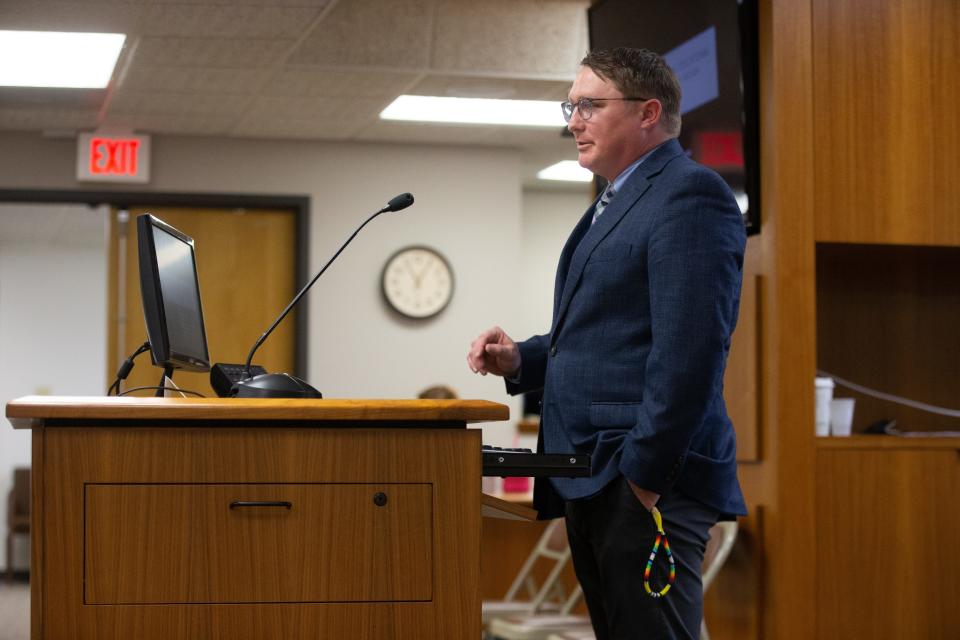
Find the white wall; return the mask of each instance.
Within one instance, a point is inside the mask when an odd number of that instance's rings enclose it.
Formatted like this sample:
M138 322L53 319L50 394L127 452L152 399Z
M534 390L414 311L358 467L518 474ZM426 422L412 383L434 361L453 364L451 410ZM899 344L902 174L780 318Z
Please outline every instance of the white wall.
M549 329L554 268L566 236L589 202L589 192L555 193L522 190L520 153L510 149L161 137L153 137L152 180L147 187L80 185L74 181L75 140L47 139L32 134L0 133L0 188L77 189L304 195L311 197L310 270L318 269L362 220L397 193L411 191L417 202L402 213L383 215L364 230L307 297L310 308L308 379L328 397L412 397L427 385L450 384L463 397L509 403L514 418L521 403L507 397L500 379L472 375L464 364L467 345L482 329L498 323L519 339ZM453 263L456 290L452 304L439 317L422 323L400 320L386 309L379 292L379 276L384 262L397 248L412 243L432 245ZM510 446L515 432L513 422L485 425L484 442ZM55 363L59 355L51 350L44 360Z
M569 192L525 190L523 194L522 237L522 255L520 269L520 278L522 291L521 318L518 335L524 337L547 332L551 325L555 273L560 254L569 234L592 201L590 187L586 186L583 190Z
M514 285L520 258L521 194L519 156L515 150L441 147L154 137L151 184L146 190L162 192L203 192L308 195L311 200L311 270L318 269L362 220L396 194L408 190L416 196L416 205L401 213L383 216L365 230L311 292L308 377L328 397L412 397L422 388L435 383L448 383L463 396L505 401L502 386L468 372L464 360L468 341L491 321L510 322L517 314L519 295ZM456 291L452 305L437 319L423 323L404 323L389 313L380 300L378 279L384 260L398 248L413 242L433 245L448 257L454 268ZM0 134L0 188L80 188L74 179L74 140L48 140L29 134Z
M27 394L76 395L102 395L105 390L104 368L106 344L106 209L92 210L83 205L0 205L0 404ZM14 467L29 467L31 460L30 431L14 431L6 423L0 430L0 497L4 510ZM28 543L23 536L17 536L14 548L14 567L28 567Z

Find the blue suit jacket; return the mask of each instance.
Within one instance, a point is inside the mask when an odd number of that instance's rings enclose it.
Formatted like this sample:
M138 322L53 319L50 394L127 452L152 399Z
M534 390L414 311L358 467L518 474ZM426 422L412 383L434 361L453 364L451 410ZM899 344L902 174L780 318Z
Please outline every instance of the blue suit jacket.
M663 494L672 486L725 514L746 514L736 472L735 437L722 394L723 373L739 305L745 237L740 211L727 185L717 174L687 158L676 139L662 144L634 171L592 227L592 205L574 229L563 250L556 275L553 320L550 332L519 343L522 365L519 382L506 384L511 395L543 388L539 451L591 453L594 471L591 478L560 478L536 482L535 505L543 518L563 516L563 501L592 496L621 474L643 488Z

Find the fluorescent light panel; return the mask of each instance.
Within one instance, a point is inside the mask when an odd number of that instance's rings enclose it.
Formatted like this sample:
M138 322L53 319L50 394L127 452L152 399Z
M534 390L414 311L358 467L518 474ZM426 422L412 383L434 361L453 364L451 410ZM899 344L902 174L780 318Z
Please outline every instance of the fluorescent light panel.
M109 82L125 39L125 34L21 31L0 31L0 60L5 61L0 67L0 86L86 88L105 88Z
M558 102L546 101L468 98L401 95L380 113L380 119L440 123L501 125L562 128L566 125Z
M537 175L538 179L545 180L580 182L589 182L593 180L593 173L585 168L581 167L577 161L569 160L565 160L540 170Z

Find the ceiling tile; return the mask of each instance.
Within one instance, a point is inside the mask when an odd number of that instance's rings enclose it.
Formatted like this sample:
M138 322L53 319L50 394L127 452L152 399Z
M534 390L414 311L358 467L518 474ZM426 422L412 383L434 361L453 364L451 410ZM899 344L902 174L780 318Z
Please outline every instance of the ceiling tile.
M548 81L437 74L429 74L407 92L414 95L466 97L471 98L493 98L530 100L541 99L558 94L565 96L570 83L559 81Z
M286 61L292 64L315 65L342 65L411 68L424 68L429 61L429 47L424 45L431 40L434 6L433 0L344 0L339 2Z
M5 29L22 30L134 33L147 7L137 4L118 4L98 2L48 2L41 0L32 1L0 2L0 24Z
M90 129L97 126L97 110L72 110L33 108L6 108L0 107L0 130L38 131L48 129Z
M351 124L355 124L376 116L389 104L390 100L383 98L359 98L332 100L325 98L301 98L262 96L253 99L245 115L256 117L278 117L313 118L319 120L331 120Z
M378 112L399 93L563 100L586 44L585 0L432 0L332 0L277 0L0 0L0 24L5 28L117 31L131 34L123 84L114 90L104 125L157 133L370 141L437 144L511 146L549 155L575 153L565 140L557 140L552 131L483 126L439 125L379 121ZM0 128L22 130L93 129L105 92L11 93L0 89ZM303 29L313 28L296 51L287 56Z
M52 88L45 87L0 87L0 106L7 108L26 108L55 109L63 111L91 110L95 111L99 109L107 93L105 89Z
M33 2L0 2L0 23L6 28L47 30L94 31L118 32L137 35L187 35L231 37L296 38L322 10L324 5L310 6L248 6L231 4L226 10L223 4L213 3L199 4L134 2L52 2L37 0Z
M334 96L368 98L386 97L393 98L400 94L417 78L419 74L396 72L316 70L303 69L283 69L272 76L263 89L265 95L308 97L327 97Z
M436 39L432 54L431 67L438 70L492 71L524 75L548 74L572 80L578 63L586 51L586 10L588 2L557 2L547 4L529 0L488 0L481 3L439 2L435 29Z
M242 69L274 66L284 54L288 46L287 41L274 39L238 39L211 37L207 38L195 37L169 37L144 37L140 39L134 57L137 63L147 66L216 67Z
M493 128L485 126L471 126L384 121L377 119L356 135L354 139L373 142L392 142L461 145L480 144L489 137Z
M123 86L123 90L136 90L230 94L248 94L257 91L271 71L264 69L242 69L167 67L154 67L141 65L134 62L125 76Z
M245 96L222 95L218 94L180 93L121 89L114 94L108 108L110 114L142 115L147 114L237 116L242 113L249 98Z
M104 123L104 127L111 127L124 128L139 132L159 134L167 133L172 134L222 136L227 134L236 120L235 116L226 116L187 114L109 114Z
M232 6L226 11L222 5L198 5L176 4L158 5L152 4L145 7L136 31L143 35L216 36L220 37L297 38L321 11L320 7L276 7Z

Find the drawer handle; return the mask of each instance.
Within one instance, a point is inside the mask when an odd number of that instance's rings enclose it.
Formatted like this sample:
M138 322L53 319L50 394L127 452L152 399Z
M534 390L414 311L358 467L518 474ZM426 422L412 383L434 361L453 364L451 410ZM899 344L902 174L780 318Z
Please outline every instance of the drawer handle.
M230 509L249 507L283 507L287 509L292 509L292 502L286 501L232 501L229 506Z

